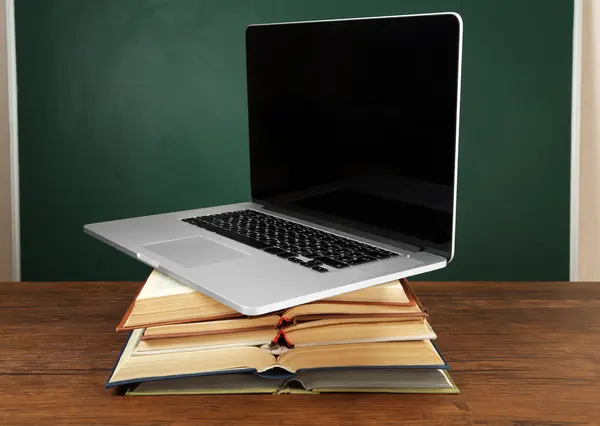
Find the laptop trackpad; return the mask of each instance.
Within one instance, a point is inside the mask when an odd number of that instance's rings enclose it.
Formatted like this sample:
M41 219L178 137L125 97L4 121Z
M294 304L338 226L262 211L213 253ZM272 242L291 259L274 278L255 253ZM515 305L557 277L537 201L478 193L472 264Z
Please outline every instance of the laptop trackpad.
M248 255L248 254L201 236L195 236L162 242L147 244L143 246L150 251L188 268L227 261L237 259Z

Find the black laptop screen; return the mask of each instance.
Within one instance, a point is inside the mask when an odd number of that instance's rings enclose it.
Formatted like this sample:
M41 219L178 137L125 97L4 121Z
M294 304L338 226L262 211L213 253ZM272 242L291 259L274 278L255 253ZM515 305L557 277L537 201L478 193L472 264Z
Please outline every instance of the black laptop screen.
M450 252L453 230L457 110L459 78L460 22L453 14L249 26L246 35L252 199L315 217Z

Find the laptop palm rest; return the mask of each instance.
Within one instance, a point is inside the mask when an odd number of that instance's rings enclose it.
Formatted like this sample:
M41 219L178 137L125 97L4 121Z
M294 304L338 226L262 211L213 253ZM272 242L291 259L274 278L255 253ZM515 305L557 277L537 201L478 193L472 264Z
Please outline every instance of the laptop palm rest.
M225 245L205 237L199 236L194 236L161 242L147 244L142 246L148 250L180 265L187 268L191 268L203 265L218 263L238 259L249 254Z

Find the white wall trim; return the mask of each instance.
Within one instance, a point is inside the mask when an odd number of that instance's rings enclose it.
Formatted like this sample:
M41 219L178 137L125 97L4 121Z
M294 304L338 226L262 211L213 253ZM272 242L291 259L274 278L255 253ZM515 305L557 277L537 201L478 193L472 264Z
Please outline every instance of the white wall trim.
M12 277L13 281L21 281L20 211L19 196L19 164L18 141L18 115L16 57L15 25L14 4L14 0L5 0L6 20L6 29L8 85L8 99L10 150L11 205L12 241Z
M571 134L571 156L570 199L570 272L569 276L570 281L577 281L579 278L579 231L580 209L580 145L581 111L582 43L582 0L574 0L573 43L572 84Z

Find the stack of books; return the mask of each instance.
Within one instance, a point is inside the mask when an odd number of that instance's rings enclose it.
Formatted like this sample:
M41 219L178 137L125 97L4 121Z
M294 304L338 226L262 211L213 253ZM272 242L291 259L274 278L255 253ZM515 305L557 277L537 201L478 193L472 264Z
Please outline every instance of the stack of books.
M127 395L269 393L380 392L409 393L459 393L448 372L448 367L432 341L437 338L427 319L427 313L405 279L391 282L291 308L282 312L252 317L246 316L154 270L118 326L116 331L130 331L130 336L106 386L117 387Z

